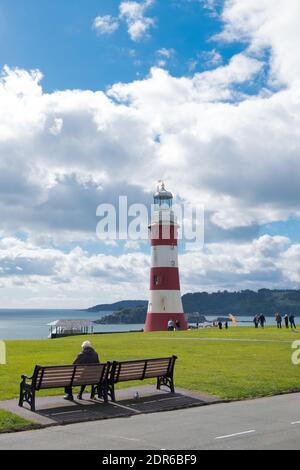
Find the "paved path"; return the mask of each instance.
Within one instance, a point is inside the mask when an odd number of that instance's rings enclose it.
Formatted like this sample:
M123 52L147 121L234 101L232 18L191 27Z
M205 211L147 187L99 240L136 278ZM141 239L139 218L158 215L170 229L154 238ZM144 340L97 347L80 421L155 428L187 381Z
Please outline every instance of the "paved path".
M26 419L42 425L67 424L98 420L126 417L133 415L145 413L155 413L160 412L206 405L222 401L217 397L203 393L193 392L184 389L176 388L176 393L172 394L165 390L156 390L155 385L139 385L134 387L118 390L116 390L116 394L117 402L106 404L101 400L90 400L89 395L85 393L84 400L78 400L75 394L74 402L64 401L62 395L58 396L42 397L37 392L36 399L36 412L31 412L29 407L25 402L24 407L19 407L17 399L0 402L0 408L4 409ZM133 399L137 391L140 398L137 400Z
M0 449L93 449L97 450L132 449L160 450L189 449L300 449L300 394L289 394L274 397L195 408L168 412L134 416L125 418L53 427L48 429L4 435L0 435Z

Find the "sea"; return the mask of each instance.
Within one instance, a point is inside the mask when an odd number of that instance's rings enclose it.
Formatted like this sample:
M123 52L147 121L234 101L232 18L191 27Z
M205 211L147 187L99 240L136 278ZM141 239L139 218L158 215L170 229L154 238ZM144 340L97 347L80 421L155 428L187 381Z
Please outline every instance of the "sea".
M57 309L53 310L39 309L0 309L0 340L35 339L47 339L49 332L49 328L48 324L56 320L79 319L96 320L113 312L92 312L76 310ZM94 324L94 332L109 332L132 331L141 330L144 324L116 325L100 325ZM237 316L238 326L253 326L253 317L241 317ZM267 325L275 325L275 321L274 317L267 317ZM217 317L206 316L206 319L211 321ZM229 321L229 327L232 325Z
M27 339L46 339L49 334L49 328L48 324L57 320L69 320L82 319L95 321L104 316L113 312L90 312L77 310L57 309L53 310L45 309L0 309L0 340ZM100 325L94 324L94 332L112 332L136 330L142 329L143 325L138 324L124 325Z

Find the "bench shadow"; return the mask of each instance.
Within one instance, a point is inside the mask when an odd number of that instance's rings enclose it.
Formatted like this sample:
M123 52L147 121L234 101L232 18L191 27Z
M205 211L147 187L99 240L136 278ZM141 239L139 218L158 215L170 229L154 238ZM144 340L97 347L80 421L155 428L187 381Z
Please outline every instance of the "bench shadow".
M107 404L101 401L93 400L84 400L81 402L75 401L69 404L48 408L37 409L34 414L36 414L49 419L56 423L62 424L91 421L119 417L125 417L135 413L131 411L118 407L111 403Z
M142 397L137 400L123 400L119 403L128 408L140 413L154 413L164 411L169 411L173 410L178 409L188 408L196 406L202 406L208 403L203 400L193 397L179 393L166 393L164 394L160 393L158 394L154 394L150 396Z
M115 418L126 417L144 413L155 413L164 411L168 411L205 405L207 403L200 399L189 396L179 393L158 393L149 395L135 399L120 399L115 403L110 402L106 403L100 400L93 400L87 399L80 401L75 400L74 402L63 403L60 405L54 404L50 407L37 409L35 414L49 419L53 422L59 424L67 424Z

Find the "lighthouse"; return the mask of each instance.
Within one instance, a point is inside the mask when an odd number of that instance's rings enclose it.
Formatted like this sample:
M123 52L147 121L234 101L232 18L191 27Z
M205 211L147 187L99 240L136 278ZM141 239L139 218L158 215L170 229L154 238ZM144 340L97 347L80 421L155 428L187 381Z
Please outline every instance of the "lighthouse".
M183 310L180 288L180 283L178 263L178 225L172 209L173 196L172 193L166 190L163 182L161 184L154 195L154 209L150 226L149 227L151 247L150 293L147 316L144 330L147 332L152 331L168 331L168 323L171 319L174 324L178 323L181 330L187 330L187 322Z

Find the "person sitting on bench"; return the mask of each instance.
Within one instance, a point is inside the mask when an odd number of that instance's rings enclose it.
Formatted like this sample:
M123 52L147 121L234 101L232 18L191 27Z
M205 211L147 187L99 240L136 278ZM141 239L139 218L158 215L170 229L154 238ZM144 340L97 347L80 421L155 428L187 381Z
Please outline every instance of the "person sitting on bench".
M100 362L99 357L97 353L93 348L90 342L89 341L85 341L82 345L82 352L80 352L73 363L74 364L83 364L81 365L90 364L99 364ZM64 397L65 400L73 401L73 396L72 387L66 387L65 390L66 395ZM77 397L80 400L82 400L82 396L86 386L82 385L79 393Z

